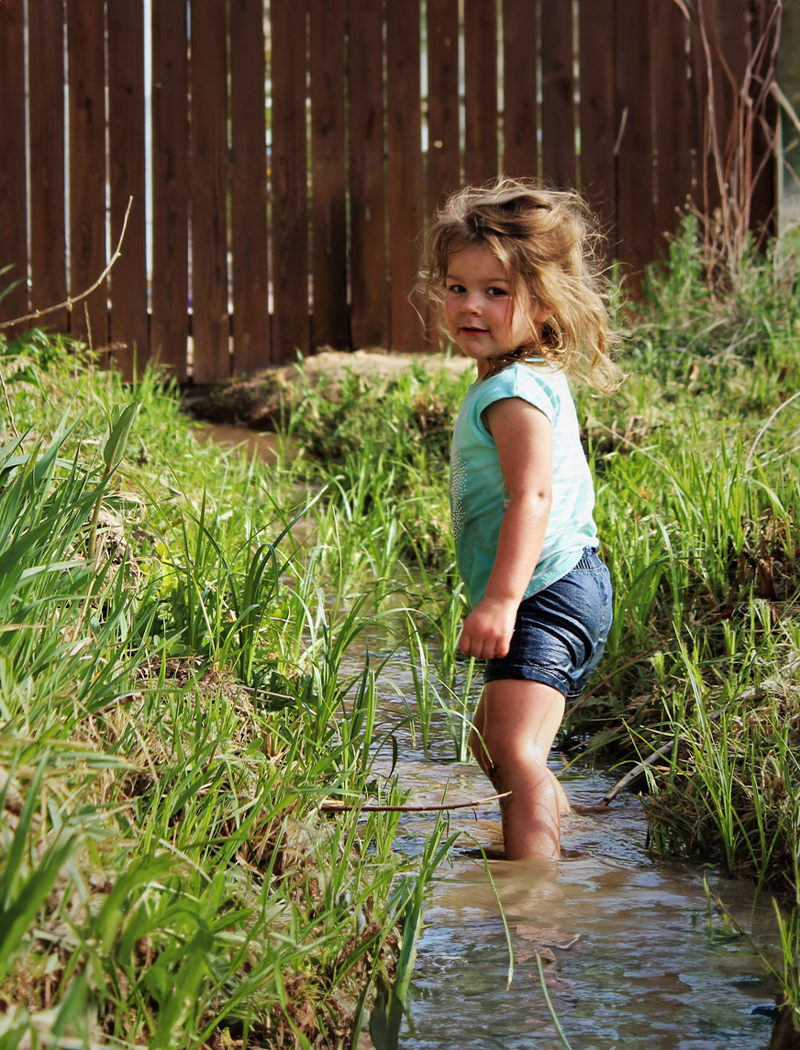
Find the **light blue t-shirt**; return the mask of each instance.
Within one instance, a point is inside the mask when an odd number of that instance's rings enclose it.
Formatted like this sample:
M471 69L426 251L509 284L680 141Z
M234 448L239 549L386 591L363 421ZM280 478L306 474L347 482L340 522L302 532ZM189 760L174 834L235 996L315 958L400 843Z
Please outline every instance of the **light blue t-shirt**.
M473 607L482 599L494 564L501 523L508 500L495 443L481 416L497 400L518 397L528 402L545 414L553 429L553 466L552 503L541 554L524 597L530 596L564 576L577 564L585 547L599 546L594 518L594 485L582 446L575 405L564 373L546 364L517 362L488 378L476 381L469 389L456 419L451 450L450 493L452 523L458 567Z

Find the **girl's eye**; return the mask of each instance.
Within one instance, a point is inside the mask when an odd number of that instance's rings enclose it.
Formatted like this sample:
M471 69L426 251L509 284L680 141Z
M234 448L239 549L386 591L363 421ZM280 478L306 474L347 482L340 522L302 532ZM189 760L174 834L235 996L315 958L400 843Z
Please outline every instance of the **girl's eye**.
M447 291L456 293L460 294L464 292L464 287L460 285L456 284L452 284L447 287Z
M499 287L492 287L488 289L488 294L491 296L498 297L505 296L508 294L507 290Z

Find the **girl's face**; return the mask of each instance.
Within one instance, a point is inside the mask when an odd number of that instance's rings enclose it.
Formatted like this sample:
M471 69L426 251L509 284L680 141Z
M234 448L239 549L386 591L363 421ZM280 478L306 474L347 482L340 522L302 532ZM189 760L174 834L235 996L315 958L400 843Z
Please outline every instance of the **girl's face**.
M502 265L487 246L471 245L449 254L444 314L448 331L455 343L464 354L476 361L479 378L487 374L492 360L505 355L532 340L533 334L550 315L545 308L532 303L526 292L512 299L512 285Z

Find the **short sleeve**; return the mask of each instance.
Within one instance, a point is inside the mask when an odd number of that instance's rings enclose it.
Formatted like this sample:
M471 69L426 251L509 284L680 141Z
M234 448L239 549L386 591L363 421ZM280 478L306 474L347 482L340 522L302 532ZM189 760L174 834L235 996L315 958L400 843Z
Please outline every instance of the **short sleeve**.
M479 392L475 402L476 421L483 427L482 416L486 409L497 401L516 397L526 401L543 413L553 427L559 415L560 400L545 376L539 374L534 366L519 363L511 366L485 381L485 386Z

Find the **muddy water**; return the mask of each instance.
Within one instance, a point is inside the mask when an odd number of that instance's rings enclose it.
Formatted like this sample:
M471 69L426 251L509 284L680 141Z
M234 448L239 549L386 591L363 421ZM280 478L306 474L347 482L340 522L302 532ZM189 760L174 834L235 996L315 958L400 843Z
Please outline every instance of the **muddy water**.
M501 1048L507 1050L562 1047L544 1000L535 952L542 951L545 980L559 1021L573 1050L610 1050L629 1046L660 1050L730 1048L761 1050L768 1044L772 1022L752 1010L773 1004L775 990L766 979L763 964L741 937L726 928L722 915L709 910L702 874L696 867L652 858L645 849L645 829L639 802L630 797L603 815L573 815L565 819L561 838L565 856L552 870L494 860L487 864L498 893L496 897L484 863L459 853L434 888L418 950L410 1027L401 1042L402 1048ZM446 785L449 801L480 799L488 790L476 768L410 760L400 767L400 779L415 799L440 800ZM767 898L755 903L751 887L708 872L708 885L746 929L756 932L762 945L774 948L772 910ZM492 803L452 822L473 842L490 845L499 839L498 812ZM594 805L611 781L589 773L565 784L572 802ZM416 850L430 826L430 818L411 816L404 823L403 849ZM498 902L499 896L509 928L515 958L512 982L508 985L509 954Z
M705 870L711 906L700 867L653 857L646 848L646 826L640 801L628 793L602 813L574 814L564 819L562 833L563 860L550 868L472 858L476 844L488 848L502 844L497 803L452 813L450 830L462 832L452 865L441 870L427 909L415 967L410 1021L401 1040L402 1050L525 1050L563 1047L545 1001L536 960L537 951L542 954L544 978L559 1022L572 1050L618 1050L627 1047L667 1050L763 1050L769 1042L772 1021L754 1009L772 1007L776 991L760 958L713 904L715 895L776 963L778 958L772 906L767 894L756 900L751 885ZM428 756L422 755L404 728L398 730L401 760L395 770L415 805L486 799L493 791L476 767L446 760L454 751L443 722L432 734ZM586 771L561 778L573 805L594 808L616 778ZM403 821L397 847L418 853L434 823L431 814L408 814ZM401 654L386 667L400 691L412 696L407 666ZM385 725L400 716L397 693L384 700ZM509 953L498 898L510 929L515 968L509 985ZM558 773L561 763L554 754L552 768Z
M273 433L257 431L231 424L204 424L192 428L196 439L201 443L213 442L223 448L230 449L240 447L256 453L267 463L274 463L278 456L278 436Z
M757 900L749 884L725 879L711 869L704 872L712 898L710 906L702 869L654 857L646 850L646 828L640 803L631 795L621 797L604 813L565 817L562 830L563 859L545 870L528 864L478 860L471 856L477 845L490 848L500 845L499 811L495 802L451 814L451 830L462 833L451 865L440 870L425 916L414 975L410 1019L401 1038L402 1050L551 1050L568 1045L575 1050L731 1050L763 1050L770 1040L771 1020L753 1010L772 1006L776 989L767 978L764 964L744 938L733 931L712 904L716 895L776 964L778 959L772 907L766 894ZM394 770L415 805L485 799L492 790L475 765L456 764L446 724L440 719L425 755L404 724L414 695L407 653L397 652L382 672L382 731L394 730L401 758ZM274 438L236 428L204 427L198 437L230 446L246 443L269 461L275 454ZM588 772L561 779L573 804L594 807L615 778ZM396 844L411 856L421 851L434 820L430 814L406 814ZM537 952L542 956L545 985L567 1042L560 1039L546 1003L537 966ZM509 984L509 955L501 906L511 935L515 967ZM392 774L388 761L378 757L375 771ZM352 652L353 672L363 666L363 655ZM371 640L372 654L381 649L379 638Z

